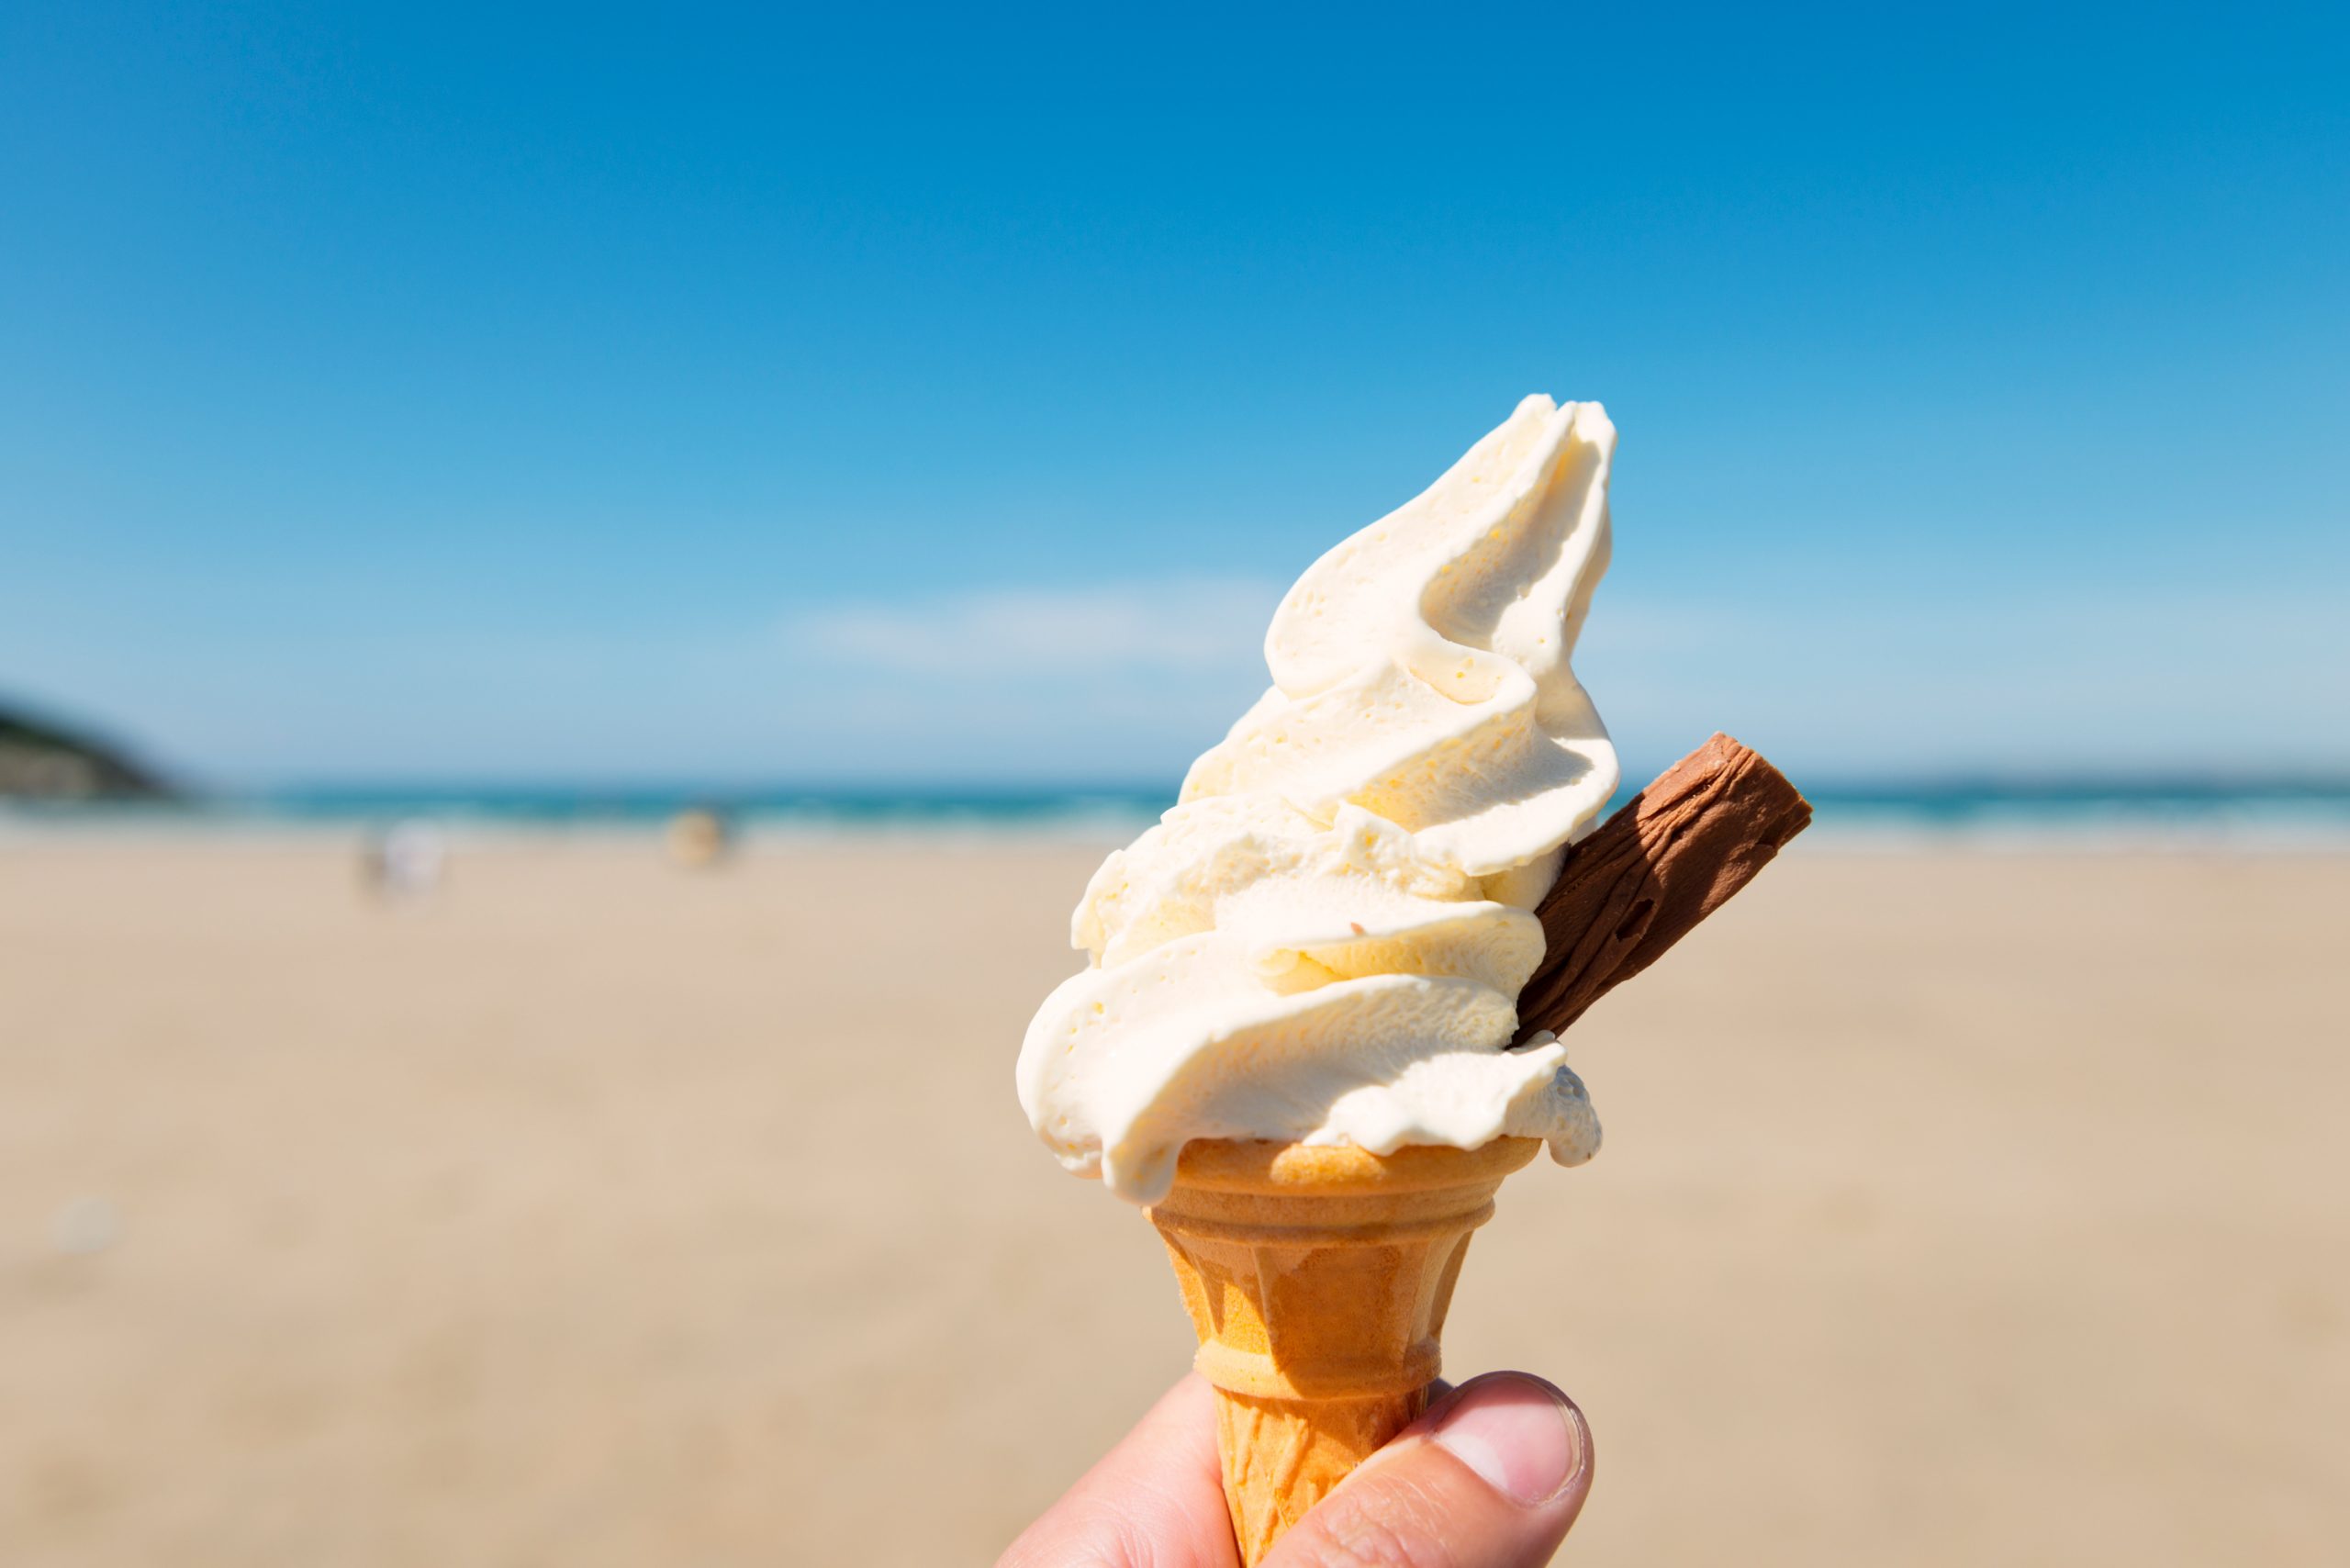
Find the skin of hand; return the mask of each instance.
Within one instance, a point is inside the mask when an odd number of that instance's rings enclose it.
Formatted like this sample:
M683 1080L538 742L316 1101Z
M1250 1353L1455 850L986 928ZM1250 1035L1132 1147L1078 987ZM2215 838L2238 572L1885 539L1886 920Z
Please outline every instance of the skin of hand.
M1499 1372L1435 1393L1427 1413L1371 1458L1283 1537L1259 1568L1530 1568L1549 1562L1582 1508L1593 1474L1591 1434L1578 1407L1551 1383L1528 1374ZM997 1568L1238 1568L1215 1448L1213 1393L1194 1373L1176 1384L1120 1443L1011 1546Z

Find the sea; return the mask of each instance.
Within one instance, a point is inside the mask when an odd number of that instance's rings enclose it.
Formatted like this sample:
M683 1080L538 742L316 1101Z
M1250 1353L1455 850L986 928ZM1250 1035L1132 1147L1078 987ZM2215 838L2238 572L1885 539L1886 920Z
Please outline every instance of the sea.
M43 835L88 832L196 834L377 832L420 822L460 835L655 833L687 810L711 811L746 838L931 837L1038 838L1120 843L1151 823L1176 798L1173 781L1148 784L905 786L835 785L322 783L215 793L173 805L0 804L0 834ZM1990 848L2350 850L2350 779L2276 778L2250 780L1933 780L1893 783L1806 781L1815 811L1813 841L1860 848L1952 844Z

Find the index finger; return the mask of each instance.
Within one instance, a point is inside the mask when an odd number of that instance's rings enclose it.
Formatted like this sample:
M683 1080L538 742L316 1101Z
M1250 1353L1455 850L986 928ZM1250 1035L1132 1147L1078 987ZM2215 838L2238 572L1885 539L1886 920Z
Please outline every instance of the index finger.
M1213 1392L1203 1379L1192 1372L1175 1384L1121 1442L1013 1543L997 1568L1238 1568L1238 1559L1221 1483Z

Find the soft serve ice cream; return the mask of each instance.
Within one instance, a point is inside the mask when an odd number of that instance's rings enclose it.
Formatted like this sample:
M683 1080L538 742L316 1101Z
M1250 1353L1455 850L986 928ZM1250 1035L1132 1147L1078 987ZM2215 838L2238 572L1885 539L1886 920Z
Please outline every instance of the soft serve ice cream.
M1529 398L1420 497L1327 552L1284 597L1265 642L1273 686L1188 773L1178 806L1096 872L1073 918L1073 938L1091 963L1049 995L1028 1029L1016 1072L1023 1107L1062 1163L1144 1204L1165 1196L1184 1144L1203 1137L1354 1145L1382 1155L1411 1143L1473 1148L1505 1135L1542 1137L1561 1164L1588 1159L1600 1137L1585 1092L1547 1031L1515 1047L1517 995L1544 955L1536 906L1618 782L1613 745L1568 661L1610 547L1606 490L1616 432L1600 405Z

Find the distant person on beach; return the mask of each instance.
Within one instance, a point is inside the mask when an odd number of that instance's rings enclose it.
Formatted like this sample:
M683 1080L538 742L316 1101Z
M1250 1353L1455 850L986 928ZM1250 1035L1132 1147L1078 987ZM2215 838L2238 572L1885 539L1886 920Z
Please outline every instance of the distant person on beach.
M369 841L362 852L362 876L370 890L384 898L419 898L431 894L440 884L445 858L442 836L430 823L403 821Z
M678 812L668 823L664 836L671 861L687 868L699 869L713 867L728 857L734 848L735 832L729 818L714 809L696 807Z

